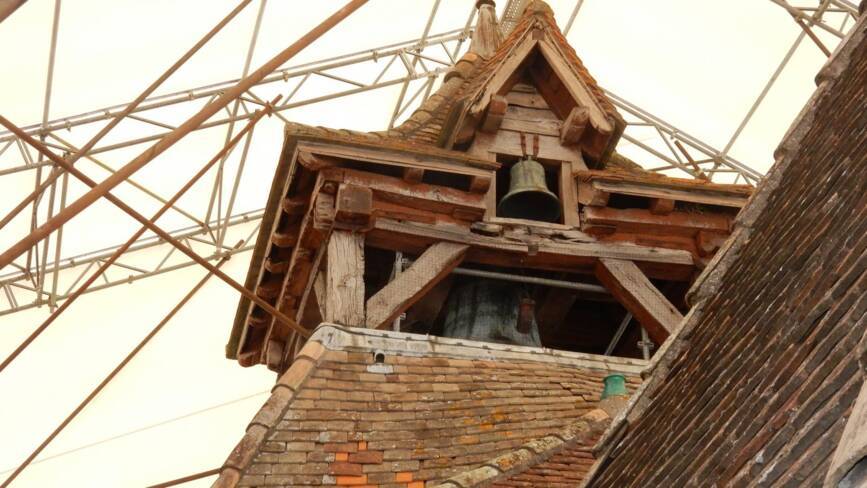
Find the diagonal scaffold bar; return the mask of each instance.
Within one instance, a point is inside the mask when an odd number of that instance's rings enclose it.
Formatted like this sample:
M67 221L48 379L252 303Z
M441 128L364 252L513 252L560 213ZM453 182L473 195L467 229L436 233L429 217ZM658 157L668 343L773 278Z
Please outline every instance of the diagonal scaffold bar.
M62 305L51 313L0 365L0 373L13 361L69 307L79 297L88 290L91 285L146 232L148 226L144 225L122 245L80 286L73 293ZM155 222L178 200L191 188L246 135L250 132L258 121L264 116L271 113L270 105L265 109L259 112L207 163L168 201L151 217L150 221Z
M272 72L357 9L365 4L368 0L352 0L338 11L231 88L207 105L181 125L164 136L159 141L69 205L0 255L0 269L8 265L15 259L62 225L77 215L137 171L226 106L245 92L256 83ZM62 166L63 162L54 161Z

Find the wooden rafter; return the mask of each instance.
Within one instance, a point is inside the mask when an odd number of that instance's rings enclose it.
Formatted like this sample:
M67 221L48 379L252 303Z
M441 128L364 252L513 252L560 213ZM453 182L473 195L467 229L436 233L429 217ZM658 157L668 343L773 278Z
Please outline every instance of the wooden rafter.
M391 322L400 314L414 304L417 300L449 274L460 262L469 246L446 242L441 242L430 247L406 270L400 274L367 301L366 324L367 328L379 328Z

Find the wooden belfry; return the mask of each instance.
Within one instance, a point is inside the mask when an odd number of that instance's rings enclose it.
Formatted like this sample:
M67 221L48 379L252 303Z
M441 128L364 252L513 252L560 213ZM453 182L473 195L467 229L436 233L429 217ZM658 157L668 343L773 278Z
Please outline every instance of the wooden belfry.
M500 39L492 2L479 1L479 19L469 51L446 75L440 88L403 124L386 132L364 133L289 124L246 286L298 323L282 323L245 298L240 303L226 354L245 366L264 364L279 372L287 368L311 331L321 322L440 335L451 303L469 303L449 296L480 280L509 283L521 317L530 312L542 346L600 354L640 356L639 342L660 344L677 327L685 307L683 296L691 281L728 236L732 220L751 192L749 187L673 178L645 171L614 151L625 123L560 33L549 6L532 0L510 36ZM513 167L532 159L534 187L560 202L558 222L545 222L531 202L518 219L502 216L498 206L515 186Z

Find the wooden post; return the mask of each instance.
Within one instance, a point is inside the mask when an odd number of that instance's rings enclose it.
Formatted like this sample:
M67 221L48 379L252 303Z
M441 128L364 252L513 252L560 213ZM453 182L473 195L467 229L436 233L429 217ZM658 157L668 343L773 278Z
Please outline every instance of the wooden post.
M662 344L667 337L676 330L683 318L680 313L668 300L649 280L637 266L631 261L615 259L600 258L595 269L595 274L600 281L623 306L638 320L642 327L646 329L652 340L658 344Z
M575 227L580 227L580 220L578 212L578 192L573 171L573 167L570 161L561 162L559 178L559 191L563 214L563 224Z
M364 252L363 248L364 240L364 234L338 230L334 230L328 243L327 254L327 265L325 321L351 326L360 326L365 323L364 314Z
M366 324L367 328L377 328L390 323L400 314L406 310L423 295L445 277L458 265L469 246L446 242L441 242L431 246L406 270L399 275L368 300Z

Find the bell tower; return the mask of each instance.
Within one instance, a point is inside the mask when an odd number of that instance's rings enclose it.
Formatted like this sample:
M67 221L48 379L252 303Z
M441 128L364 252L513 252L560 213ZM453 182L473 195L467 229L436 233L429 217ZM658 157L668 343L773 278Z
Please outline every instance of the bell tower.
M551 9L542 1L530 1L514 29L502 39L492 2L481 0L470 50L447 73L441 86L399 127L374 134L287 124L284 144L246 284L294 321L284 324L244 298L240 302L226 354L246 366L264 364L276 371L286 371L317 326L323 323L517 346L542 347L591 355L646 359L676 330L686 310L684 295L690 284L728 236L734 216L750 195L749 187L673 178L646 171L615 151L626 124L557 27Z

